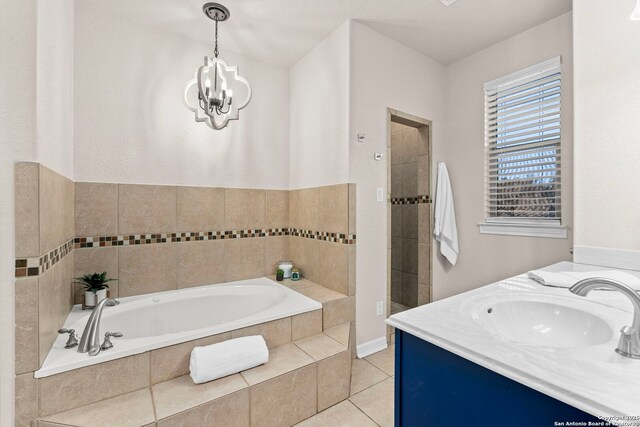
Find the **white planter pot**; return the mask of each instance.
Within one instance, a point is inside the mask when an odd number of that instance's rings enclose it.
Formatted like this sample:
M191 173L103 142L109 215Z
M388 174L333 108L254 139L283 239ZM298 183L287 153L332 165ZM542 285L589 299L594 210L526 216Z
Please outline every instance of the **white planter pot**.
M103 289L103 290L98 291L94 294L93 292L89 291L85 291L85 306L92 307L96 306L98 304L107 297L107 289Z
M98 304L107 297L107 289L102 289L96 293L97 301L96 299L96 304Z
M85 306L90 307L92 307L96 305L96 294L90 291L85 291L84 298Z

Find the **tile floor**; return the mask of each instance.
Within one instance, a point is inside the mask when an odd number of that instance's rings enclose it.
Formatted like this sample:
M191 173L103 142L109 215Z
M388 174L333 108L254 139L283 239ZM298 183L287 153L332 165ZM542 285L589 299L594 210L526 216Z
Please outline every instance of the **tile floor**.
M396 302L391 301L391 313L392 315L406 310L410 309L411 307L406 306Z
M363 359L354 359L352 363L351 394L349 399L329 408L297 425L307 427L342 426L348 427L373 426L393 426L394 376L394 345L390 345L387 349L369 356Z

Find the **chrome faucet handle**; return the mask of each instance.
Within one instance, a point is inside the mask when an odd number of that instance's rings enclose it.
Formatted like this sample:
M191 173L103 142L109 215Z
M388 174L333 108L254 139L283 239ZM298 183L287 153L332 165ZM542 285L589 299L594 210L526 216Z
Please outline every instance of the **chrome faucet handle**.
M69 337L65 345L65 349L70 349L75 347L78 346L78 339L74 329L71 329L63 328L58 330L58 334L63 334L68 333Z
M111 341L111 337L113 337L118 338L123 336L123 334L119 332L113 332L115 333L107 332L105 335L105 337L104 341L100 347L103 350L107 350L113 347L113 343Z
M618 346L615 351L619 354L623 356L635 359L640 359L640 338L637 331L631 326L625 326L620 329L621 334L619 340Z

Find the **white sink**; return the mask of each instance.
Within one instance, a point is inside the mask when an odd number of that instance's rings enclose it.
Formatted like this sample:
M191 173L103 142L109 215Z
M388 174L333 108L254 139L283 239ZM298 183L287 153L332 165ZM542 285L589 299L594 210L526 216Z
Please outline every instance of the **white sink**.
M555 348L575 348L599 345L606 343L612 339L614 331L610 324L596 315L577 307L579 303L567 298L549 297L541 295L532 295L519 299L509 299L489 298L478 301L471 306L471 315L474 320L492 334L506 340L528 345ZM598 310L594 305L594 312Z

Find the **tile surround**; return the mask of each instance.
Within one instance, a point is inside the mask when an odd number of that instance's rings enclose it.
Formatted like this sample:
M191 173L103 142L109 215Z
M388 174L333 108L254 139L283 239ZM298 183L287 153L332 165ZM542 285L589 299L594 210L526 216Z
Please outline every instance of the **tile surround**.
M291 259L298 265L291 240L305 240L310 251L319 250L320 256L302 273L329 271L330 280L338 284L340 298L322 294L320 298L326 300L323 308L304 319L300 316L258 332L266 334L271 345L280 345L279 334L296 341L321 332L322 328L352 321L355 315L352 299L343 296L355 294L355 184L305 189L305 204L294 204L294 191L274 190L252 190L97 183L75 183L37 164L23 164L25 180L16 195L16 215L22 222L22 237L17 226L15 275L18 279L16 310L17 325L16 372L23 378L31 378L36 386L30 405L22 405L19 409L25 420L34 418L32 412L42 416L69 410L64 401L55 397L54 388L73 394L74 406L89 404L138 389L165 380L159 371L169 369L160 353L149 353L113 361L124 364L120 373L109 373L112 361L99 365L99 372L74 371L82 377L90 375L83 383L96 385L93 373L104 379L124 377L101 386L100 392L93 395L63 374L56 375L55 388L51 379L33 380L33 373L42 361L74 301L72 278L90 271L106 271L119 281L111 283L112 296L125 296L231 280L235 277L270 275L280 259ZM313 210L314 205L319 208L309 221L293 226L292 208L299 212ZM213 259L232 260L244 259L250 253L248 264L223 268L217 263L207 263ZM148 374L144 384L125 384L128 371ZM175 414L158 422L178 425L189 418L186 414ZM295 382L310 373L300 368L291 381ZM182 359L172 376L184 371L186 363ZM202 414L216 412L216 408L200 408ZM235 336L257 332L255 330L240 330ZM318 398L314 390L313 411L317 410ZM21 304L34 298L41 304ZM286 382L272 385L287 387ZM24 357L28 350L34 357ZM248 389L245 396L248 405Z
M46 416L113 397L149 386L149 357L147 353L123 358L39 379L40 409L40 416Z
M193 381L189 375L186 375L152 386L152 391L155 404L157 419L162 419L199 405L247 388L247 384L242 378L240 374L234 374L218 380L194 386Z
M151 393L149 389L143 389L94 403L81 408L73 409L50 416L44 418L43 421L55 425L89 426L93 427L108 427L116 425L120 427L136 427L151 424L155 422L154 408ZM41 420L39 426L43 425Z
M314 364L296 370L251 387L250 391L251 397L251 425L263 427L293 425L317 413L317 368Z
M41 254L39 236L39 181L40 165L36 163L18 163L15 167L15 251L17 258L37 257Z

